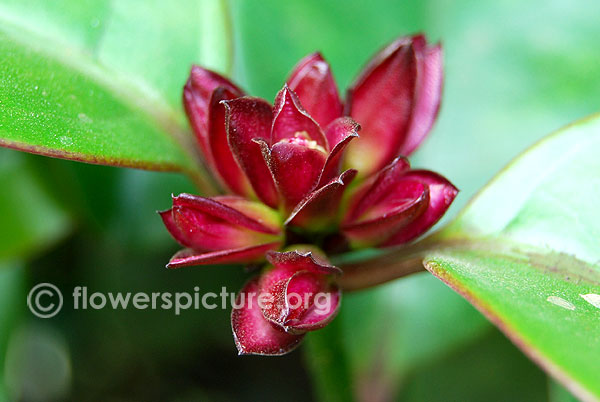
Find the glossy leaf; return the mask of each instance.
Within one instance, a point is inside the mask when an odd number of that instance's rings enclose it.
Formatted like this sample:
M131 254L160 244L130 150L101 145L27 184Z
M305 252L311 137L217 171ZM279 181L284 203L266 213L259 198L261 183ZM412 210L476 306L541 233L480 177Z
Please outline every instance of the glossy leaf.
M600 237L600 210L596 202L600 197L600 157L600 116L596 115L572 125L544 139L514 161L491 182L467 207L454 222L435 237L442 247L427 254L424 263L428 269L475 305L531 358L581 399L588 401L600 399L600 284L600 249L597 242Z
M65 1L49 2L30 0L22 2L4 0L0 5L0 47L3 57L0 73L1 78L0 145L46 155L95 163L157 170L196 171L194 156L188 150L189 137L180 105L181 88L193 62L201 62L207 46L218 51L210 61L211 67L224 70L229 60L227 38L223 36L224 8L207 1L181 0L176 3L122 1L124 2L90 1L83 4ZM198 24L198 16L211 12L214 25ZM219 63L215 58L217 54L222 56ZM223 46L213 45L218 40Z

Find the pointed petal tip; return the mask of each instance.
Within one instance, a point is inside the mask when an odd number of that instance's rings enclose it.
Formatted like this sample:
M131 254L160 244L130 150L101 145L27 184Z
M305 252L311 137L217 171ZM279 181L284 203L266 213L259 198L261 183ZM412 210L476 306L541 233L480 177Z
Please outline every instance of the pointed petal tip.
M322 127L326 127L330 122L339 117L342 116L343 106L331 68L320 52L314 52L301 59L296 65L287 80L287 82L298 98L303 107L312 118Z
M284 225L294 225L309 229L317 230L335 223L338 218L339 207L347 187L353 180L358 172L354 169L349 169L342 173L311 193L297 205L284 222Z
M269 250L265 255L268 262L274 266L281 264L298 264L298 268L303 264L303 269L323 274L341 275L344 272L339 268L330 264L324 253L311 250L307 248L310 247L317 248L313 246L298 245L299 248L291 251L283 251ZM292 249L294 246L290 246Z

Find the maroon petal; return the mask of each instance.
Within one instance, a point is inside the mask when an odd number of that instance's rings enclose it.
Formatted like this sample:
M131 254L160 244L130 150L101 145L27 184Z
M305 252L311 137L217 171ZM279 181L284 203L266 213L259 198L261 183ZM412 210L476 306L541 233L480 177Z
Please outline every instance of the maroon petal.
M179 244L184 245L187 243L186 236L176 224L173 217L173 208L167 210L158 212L162 219L164 224L168 231L171 235Z
M279 214L263 204L258 202L253 202L241 197L233 196L219 196L215 197L212 197L212 199L231 208L240 212L249 218L260 223L260 225L271 233L281 233L281 227L280 218Z
M341 275L342 271L337 267L330 265L323 256L313 251L295 250L296 251L278 252L273 251L267 252L266 258L271 264L279 268L293 270L294 272L303 270L308 272L335 275Z
M269 150L262 143L263 153L271 171L283 202L285 211L289 213L301 201L317 186L327 159L326 151L313 141L299 138L287 138L277 143Z
M382 199L388 195L393 189L398 180L410 169L409 161L403 157L399 157L375 175L362 184L359 188L355 190L349 202L349 206L344 221L347 223L356 221L361 216L365 214L372 206L377 204Z
M415 38L414 43L417 61L417 79L415 93L415 99L410 126L406 137L399 150L399 154L404 155L409 155L420 145L431 129L435 121L439 111L442 92L443 80L443 56L441 47L438 43L435 47L428 47L424 36L419 36Z
M223 250L208 252L202 252L191 249L183 249L176 253L167 264L167 268L178 268L190 266L221 264L235 264L259 262L263 260L266 251L275 250L281 246L281 242L276 242L229 250Z
M259 283L260 292L270 297L269 303L263 305L263 317L282 328L287 332L298 334L324 327L328 323L335 317L339 306L340 296L340 291L325 275L312 273L307 271L299 271L283 276L276 267L264 274Z
M236 306L243 306L240 308L233 308L231 316L231 321L234 338L236 346L240 355L250 354L261 355L282 355L288 353L298 346L304 335L294 335L287 333L276 327L264 318L262 311L259 305L258 295L259 291L257 279L251 279L244 287L238 295L236 299Z
M323 58L320 53L316 52L302 59L297 65L287 81L290 88L297 94L300 101L306 110L321 127L325 127L332 121L342 115L343 107L329 64Z
M212 92L218 87L225 87L237 97L242 95L243 91L230 81L224 77L212 71L194 65L191 70L189 78L184 87L183 96L183 101L185 110L202 152L209 164L213 165L213 159L209 144L208 137L209 108Z
M412 170L405 174L405 179L417 180L427 185L429 192L429 201L428 206L424 213L389 239L384 245L389 246L401 244L411 241L423 234L437 222L445 213L455 198L458 193L458 189L444 177L434 172L423 170Z
M271 302L263 307L263 314L265 318L289 332L298 333L320 328L325 325L334 317L339 305L340 295L330 293L339 293L339 289L332 282L333 276L339 274L339 269L330 265L323 260L317 261L311 254L296 251L282 253L272 252L267 253L267 259L273 264L273 268L266 271L262 276L259 283L260 291L271 298Z
M214 159L215 168L225 185L234 193L248 197L253 195L252 188L245 174L240 167L235 159L229 146L226 128L226 108L220 101L233 99L239 96L239 95L224 87L218 87L213 93L210 102L210 111L209 129L208 134L211 153Z
M226 109L226 122L229 145L234 156L242 169L246 174L256 194L263 202L272 207L278 207L278 195L270 172L263 158L260 146L253 140L260 139L268 142L270 138L271 123L273 116L271 106L263 100L258 98L244 97L224 102Z
M286 225L292 225L315 230L321 230L333 224L338 218L339 206L344 192L355 176L356 170L347 170L338 177L329 182L324 186L313 192L301 202L295 208L285 222Z
M239 197L216 197L212 199L185 194L173 198L173 208L160 214L168 230L179 243L194 250L204 252L237 249L258 245L282 241L280 218L278 213L261 203L249 201Z
M322 328L332 321L338 313L341 301L341 290L333 283L329 281L326 285L321 282L318 289L315 285L319 283L313 274L301 272L294 275L288 283L287 290L287 302L289 313L283 323L284 328L289 332L294 333L301 333L316 330ZM313 294L312 300L310 300L308 308L297 307L291 305L294 301L291 296L295 294L300 295L312 294Z
M279 233L279 227L275 226L278 219L276 212L256 202L249 201L239 197L228 196L209 198L183 193L178 196L173 196L173 204L174 208L185 208L204 213L223 220L227 222L248 228L258 232L273 234ZM249 216L240 211L247 211L252 210L255 215ZM260 210L260 219L258 214Z
M379 245L417 219L422 215L429 205L429 191L427 185L418 181L412 181L407 179L395 182L394 186L383 199L378 200L377 204L370 206L360 218L350 223L342 225L342 231L354 246L365 247Z
M276 96L274 108L274 114L271 137L271 144L275 144L281 140L291 138L303 138L314 141L320 146L326 150L328 150L327 140L319 125L313 120L303 108L296 94L285 84L283 88Z
M362 127L360 140L355 142L348 148L346 158L348 166L359 170L359 174L366 176L382 168L397 156L401 145L405 140L406 133L409 127L412 112L416 81L417 61L411 38L403 38L396 41L377 54L364 70L348 94L347 114L357 121Z
M323 172L319 181L319 186L323 185L336 177L340 171L342 158L345 149L352 140L359 137L358 134L360 127L355 121L347 117L343 117L335 120L326 128L326 135L331 149L324 167Z

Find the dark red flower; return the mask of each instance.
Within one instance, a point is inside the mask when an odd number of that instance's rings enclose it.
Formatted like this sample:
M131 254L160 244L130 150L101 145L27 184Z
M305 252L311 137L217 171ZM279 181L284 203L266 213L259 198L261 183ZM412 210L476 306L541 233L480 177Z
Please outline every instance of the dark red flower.
M236 345L240 354L280 355L289 352L297 345L306 332L321 328L331 321L337 313L341 298L341 293L335 282L335 277L341 274L341 270L329 264L321 252L313 248L302 246L295 246L291 252L267 252L267 259L271 265L267 266L259 277L251 279L237 296L236 306L232 312L232 327Z
M408 242L419 236L432 226L441 218L452 202L458 191L447 179L433 172L422 170L411 170L407 158L397 158L389 165L355 189L349 200L348 208L341 227L342 231L355 247L366 247L376 245L392 246Z
M357 137L358 125L348 118L340 118L330 122L324 130L303 108L296 94L286 84L276 96L274 108L260 98L243 97L223 102L227 109L226 120L228 140L234 155L252 184L255 192L261 200L272 207L280 207L287 215L303 200L313 192L339 175L342 151L352 139Z
M345 102L340 97L329 65L318 52L301 59L272 105L263 99L248 96L232 82L216 73L194 66L184 89L184 106L206 164L226 191L234 195L206 198L184 194L173 198L173 208L160 214L171 235L186 248L172 258L167 267L224 263L271 263L260 276L248 282L238 297L248 294L241 308L232 312L232 325L240 354L283 354L295 347L307 331L315 330L327 324L339 307L340 293L334 279L342 271L329 265L321 254L303 246L289 252L278 253L294 237L300 236L320 246L336 244L334 249L395 246L415 240L435 224L444 214L459 191L445 178L433 172L411 169L406 156L413 152L428 134L437 116L442 90L442 51L440 45L430 46L422 34L398 39L375 55L349 90ZM315 294L330 295L330 310L317 310ZM269 306L255 306L260 294L270 296L274 301ZM290 298L297 293L302 294L300 308L291 308Z
M399 38L374 56L349 90L344 113L357 121L362 127L360 140L354 142L347 151L346 166L358 170L360 176L365 177L387 165L399 155L408 156L419 146L433 125L439 109L443 78L442 54L441 45L429 46L423 35ZM296 67L288 80L291 89L297 92L307 111L325 120L316 120L322 124L342 115L341 105L330 69L318 52L304 58Z

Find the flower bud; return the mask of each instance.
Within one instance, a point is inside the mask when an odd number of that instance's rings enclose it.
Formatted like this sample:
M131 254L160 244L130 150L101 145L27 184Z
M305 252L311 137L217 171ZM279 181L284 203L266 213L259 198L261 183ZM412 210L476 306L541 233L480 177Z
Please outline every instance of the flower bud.
M267 259L271 264L260 276L249 281L237 297L241 305L232 311L232 326L236 343L240 354L281 354L289 352L297 345L305 332L321 328L329 323L336 315L340 305L341 293L334 280L342 272L338 268L330 265L319 251L305 246L296 246L294 251L284 252L267 252ZM256 291L257 296L247 295L251 290ZM257 305L252 305L253 300Z

